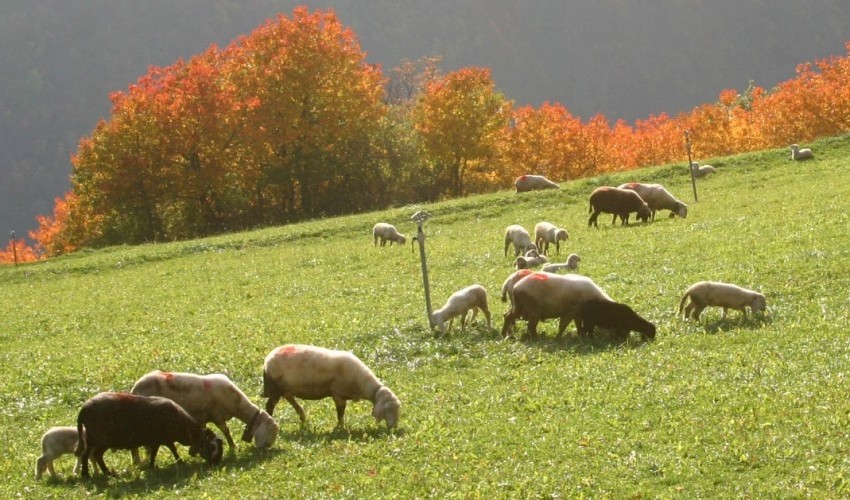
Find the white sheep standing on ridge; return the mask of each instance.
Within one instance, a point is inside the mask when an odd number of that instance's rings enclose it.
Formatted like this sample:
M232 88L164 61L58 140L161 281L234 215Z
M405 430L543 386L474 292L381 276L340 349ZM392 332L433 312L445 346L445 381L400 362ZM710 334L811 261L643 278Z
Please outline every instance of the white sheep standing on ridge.
M390 241L390 246L392 246L393 242L403 245L406 243L406 237L396 229L393 225L386 223L376 223L373 227L372 233L374 240L374 245L377 246L380 239L380 246L385 246L387 241Z
M520 225L516 224L507 226L505 231L504 242L504 255L508 256L508 249L512 244L514 247L516 257L532 249L538 250L536 246L532 241L531 237L528 231Z
M581 259L579 255L572 253L568 257L566 262L562 263L548 263L543 266L541 270L544 272L557 273L563 270L568 270L573 271L578 269Z
M791 159L799 161L805 160L814 159L814 155L811 149L807 148L801 149L798 144L793 144L790 146L791 152Z
M559 185L543 176L526 174L527 175L522 175L517 178L514 183L517 193L536 190L551 189L560 189Z
M695 178L700 178L705 177L710 174L717 172L714 166L708 165L700 165L696 162L691 162L691 168L692 172Z
M270 416L281 397L286 399L298 414L302 424L306 422L306 414L295 398L314 400L332 397L336 408L339 428L344 426L344 417L347 401L369 400L373 403L372 415L378 423L383 419L389 429L395 427L399 417L400 401L388 387L382 383L360 359L351 352L328 349L311 345L287 344L274 349L265 357L263 373L263 397L268 397L266 410Z
M560 242L568 240L569 236L567 231L548 222L543 221L536 224L534 229L535 239L535 244L540 251L544 254L548 254L548 249L550 244L554 244L556 249L556 253L559 254L560 248Z
M708 306L717 306L723 309L722 319L726 318L728 309L740 310L746 318L746 307L750 308L754 314L766 311L766 299L763 294L733 284L710 281L700 281L690 286L686 291L679 304L678 314L682 315L684 307L684 319L691 317L699 322L700 313ZM685 304L690 297L690 302L686 307Z
M45 470L49 472L51 476L55 477L56 473L54 468L53 461L61 456L65 454L73 454L77 446L78 438L77 428L70 426L59 426L48 429L41 438L42 454L36 461L36 480L41 479ZM75 476L81 468L81 458L77 457L73 472ZM91 462L94 463L93 457Z
M487 325L487 329L491 330L491 314L488 306L486 289L482 286L478 284L474 284L460 290L451 295L443 307L433 312L431 318L431 324L439 328L441 335L447 331L445 323L449 322L449 331L454 318L460 316L461 320L461 332L464 331L467 313L471 310L472 314L469 322L473 321L476 316L478 310L480 309L486 318Z

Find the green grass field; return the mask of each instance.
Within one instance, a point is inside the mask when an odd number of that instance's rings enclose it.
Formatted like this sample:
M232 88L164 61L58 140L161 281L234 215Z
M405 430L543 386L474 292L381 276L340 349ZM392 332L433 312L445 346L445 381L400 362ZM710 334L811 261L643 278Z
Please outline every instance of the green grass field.
M850 496L850 186L850 136L815 142L816 161L792 164L785 149L700 161L718 166L719 174L698 181L699 201L695 203L685 166L662 166L562 184L562 190L519 194L508 191L424 206L324 220L193 241L86 251L44 262L0 268L0 443L0 498L122 496L209 498L520 497L792 497L845 498ZM354 351L403 401L398 429L375 425L368 402L349 404L346 429L338 429L331 399L304 402L309 424L303 427L285 400L274 412L282 433L269 451L243 443L217 467L208 467L181 448L186 464L179 465L162 449L155 470L134 468L126 451L108 452L105 461L119 476L83 481L72 476L73 456L57 460L59 479L33 479L41 434L53 425L74 425L80 404L102 390L128 390L136 379L152 369L228 374L260 407L262 361L269 350L292 341ZM565 252L582 255L581 273L658 325L657 341L643 344L636 335L626 344L576 338L574 324L558 339L554 320L541 324L541 341L503 341L498 333L506 306L499 299L501 284L511 272L511 258L503 256L503 228L516 222L531 230L542 219L570 230ZM370 228L377 221L391 222L411 237L416 231L408 217L422 207L434 215L425 225L434 308L465 285L480 283L488 289L495 328L490 332L478 321L462 335L458 323L449 337L437 338L428 329L418 254L408 247L373 247ZM599 230L587 228L587 196L596 185L614 185L631 180L661 183L689 205L689 216L621 227L602 215ZM721 322L719 308L707 308L699 325L674 315L682 294L691 283L705 279L733 282L766 294L770 313L763 318L743 318L735 310ZM238 439L244 424L233 419L230 430Z

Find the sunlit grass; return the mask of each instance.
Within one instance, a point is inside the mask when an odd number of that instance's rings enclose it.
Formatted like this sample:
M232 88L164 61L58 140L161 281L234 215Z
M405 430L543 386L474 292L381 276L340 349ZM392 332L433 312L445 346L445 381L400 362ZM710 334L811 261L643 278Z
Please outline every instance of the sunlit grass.
M815 144L818 161L792 164L785 149L704 161L718 166L719 174L699 181L697 204L683 166L666 166L565 183L560 190L517 195L507 192L185 242L88 251L42 263L0 268L0 417L2 497L170 496L203 497L576 497L847 497L849 476L850 270L850 140L840 137ZM151 368L226 373L260 406L262 357L285 342L302 342L355 351L393 390L404 404L398 429L390 431L373 423L368 402L349 405L346 429L338 429L331 400L305 402L309 423L303 428L286 402L277 407L282 436L270 451L243 444L218 467L208 468L181 448L186 464L176 466L168 453L161 453L157 470L135 469L125 452L107 452L106 461L120 476L84 482L70 476L73 457L57 460L60 479L34 480L34 461L40 455L39 437L49 426L74 424L80 403L101 390L126 390ZM500 286L511 270L511 258L502 256L504 226L518 222L530 230L541 219L567 228L571 236L559 258L573 252L582 255L581 272L659 326L656 342L616 345L603 338L581 342L570 327L564 337L555 338L556 322L544 322L539 342L503 341L498 334L505 306L499 300ZM374 248L369 230L376 221L391 222L410 237L416 230L408 216L423 207L434 215L426 225L432 300L436 308L455 290L479 282L489 290L495 331L486 331L481 323L438 339L428 330L418 255L408 247ZM659 181L690 206L688 219L666 219L666 211L653 223L621 227L600 216L600 229L587 229L587 196L594 186L633 180ZM674 314L686 286L702 279L725 280L764 292L768 300L768 316L743 319L736 311L723 321L717 308L706 309L700 324L678 320Z

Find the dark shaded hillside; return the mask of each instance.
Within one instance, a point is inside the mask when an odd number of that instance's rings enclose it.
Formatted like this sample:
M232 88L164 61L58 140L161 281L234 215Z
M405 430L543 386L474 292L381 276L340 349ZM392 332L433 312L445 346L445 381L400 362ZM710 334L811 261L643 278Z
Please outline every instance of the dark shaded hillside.
M538 105L545 101L557 101L585 119L596 113L631 120L666 111L675 113L716 98L722 88L745 88L750 79L765 87L793 77L796 64L845 52L844 43L850 32L850 11L841 0L815 0L811 2L750 0L604 0L578 3L546 0L530 3L501 0L472 0L420 2L409 0L337 0L310 3L311 8L335 7L342 21L356 32L371 61L390 69L404 59L440 54L446 71L466 66L490 66L499 89L519 104ZM109 114L108 93L125 88L154 65L166 65L197 53L213 43L224 45L240 34L246 33L277 12L290 13L299 2L270 0L198 0L134 2L130 0L17 0L0 4L0 235L15 227L20 235L35 225L34 215L52 211L53 199L68 189L69 160L79 138L92 130L98 119Z

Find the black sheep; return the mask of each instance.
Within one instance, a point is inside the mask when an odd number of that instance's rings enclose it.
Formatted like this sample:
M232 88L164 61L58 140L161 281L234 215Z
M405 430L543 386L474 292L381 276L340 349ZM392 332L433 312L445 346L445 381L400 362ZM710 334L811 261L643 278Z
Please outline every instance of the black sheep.
M150 450L150 465L154 468L156 455L160 445L168 447L177 461L181 461L174 442L190 446L190 453L197 452L209 463L217 463L221 459L223 450L222 441L213 432L197 423L186 411L170 399L154 396L142 396L125 393L103 392L91 398L83 404L78 415L77 427L78 435L85 437L79 440L75 455L81 457L83 477L89 478L88 461L90 456L97 462L104 474L110 474L102 458L107 449L133 449L144 446Z
M630 331L635 331L640 333L643 340L654 340L656 333L655 325L641 317L625 304L607 300L594 299L586 302L580 308L580 317L582 321L582 328L581 335L589 335L597 326L613 330L615 337L618 341L625 341Z
M648 221L652 213L649 207L640 196L635 191L606 186L602 186L595 189L591 194L589 200L589 211L591 215L588 221L588 227L593 226L598 227L597 220L599 214L603 212L614 214L622 219L622 224L627 225L629 220L630 213L637 212L637 218L644 222Z

